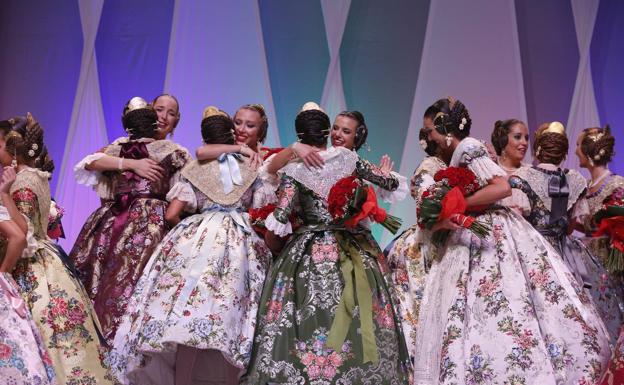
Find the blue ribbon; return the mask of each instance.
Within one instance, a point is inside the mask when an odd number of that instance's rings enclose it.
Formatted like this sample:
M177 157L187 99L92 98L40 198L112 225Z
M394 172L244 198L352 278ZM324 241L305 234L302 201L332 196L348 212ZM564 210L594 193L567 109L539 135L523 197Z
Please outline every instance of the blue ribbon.
M233 207L226 207L216 204L214 204L203 209L199 215L205 215L200 225L197 229L191 242L193 245L197 245L204 232L207 231L204 242L212 244L221 225L226 216L230 217L235 225L237 225L245 234L252 234L247 220L242 215L242 209ZM192 258L194 261L187 276L178 298L172 311L181 317L192 292L195 288L207 264L206 259L199 256L200 248L194 248L192 252ZM217 255L213 254L211 259L218 260L222 258L225 251L225 247L220 247ZM189 220L193 217L188 217Z
M242 185L243 181L238 163L242 161L242 155L234 153L224 153L217 158L219 164L220 176L223 186L224 191L227 195L232 191L235 185Z

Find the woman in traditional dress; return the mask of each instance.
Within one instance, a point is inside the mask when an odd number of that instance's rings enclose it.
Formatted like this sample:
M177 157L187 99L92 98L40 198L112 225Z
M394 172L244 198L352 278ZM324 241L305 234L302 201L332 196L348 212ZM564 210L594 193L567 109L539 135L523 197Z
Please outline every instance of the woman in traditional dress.
M67 264L67 258L62 249L49 240L46 233L51 200L48 180L49 174L37 168L32 167L44 148L43 130L29 113L25 124L16 126L9 132L5 131L0 152L0 161L3 166L15 165L17 172L16 179L10 189L11 196L20 212L25 216L11 216L16 222L25 221L20 227L29 229L33 236L32 252L25 258L18 259L13 275L40 331L46 349L48 350L58 383L64 385L80 383L89 384L110 384L108 371L102 363L104 348L100 339L97 320L87 295L77 277L72 276Z
M393 241L386 249L387 253L386 257L392 278L392 287L397 299L397 311L400 315L402 327L410 357L413 361L413 350L417 343L415 333L426 276L432 260L436 258L437 248L428 241L431 235L429 231L422 229L415 223ZM435 182L433 177L437 171L446 168L446 163L441 158L436 143L428 140L426 132L421 128L419 135L419 142L427 155L413 173L410 183L411 187L410 192L418 207L422 192ZM427 111L423 119L433 121L435 113L427 115Z
M157 128L158 114L142 99L137 97L130 100L124 109L122 121L129 137L108 146L101 152L87 156L75 168L78 181L95 187L103 201L103 205L88 218L78 237L70 255L93 302L107 341L112 342L118 325L125 311L128 299L132 293L146 263L167 230L164 216L167 205L165 196L177 180L181 169L191 158L187 150L171 141L154 139L159 135ZM136 171L136 164L148 165L146 173ZM155 164L159 170L149 168Z
M309 169L302 163L292 163L283 168L280 187L278 191L278 207L267 219L267 245L277 252L282 245L281 238L293 232L288 219L297 201L298 213L304 224L295 232L272 265L262 295L251 363L243 383L263 385L275 383L286 384L356 384L363 383L388 384L406 384L408 380L408 358L398 319L393 309L392 297L376 258L382 254L378 247L372 245L360 227L350 230L334 224L328 209L327 197L330 189L340 178L355 175L391 191L398 187L398 180L391 176L383 176L369 163L342 146L319 152L325 164L322 169ZM330 129L329 118L313 103L308 103L297 116L295 126L302 143L325 149ZM356 302L358 311L353 313Z
M563 126L560 122L545 123L537 130L534 143L534 156L540 164L533 167L527 166L520 168L509 180L510 185L521 195L516 202L527 220L551 243L564 259L571 271L576 274L579 284L585 288L592 297L613 341L617 338L622 319L620 311L621 294L613 281L609 279L605 269L602 265L577 238L568 236L576 222L583 222L589 213L585 196L587 184L582 175L577 170L561 169L559 166L568 153L568 140Z
M579 159L580 166L587 169L591 177L588 186L588 192L586 197L590 213L595 214L603 208L603 204L617 197L624 198L624 177L611 172L608 167L613 157L615 148L615 139L609 126L602 128L596 127L584 129L577 141L576 154ZM599 385L614 385L624 383L624 331L621 331L606 372L601 380ZM605 236L592 236L598 226L592 216L588 216L585 225L586 236L582 240L588 247L602 262L606 263L612 247L609 243L609 239ZM610 273L610 278L624 290L622 273Z
M467 207L490 206L484 211L473 215L491 228L490 234L482 240L447 220L440 221L432 230L447 229L453 230L439 261L433 264L427 278L417 331L414 375L416 384L478 384L482 383L551 385L592 383L598 379L610 355L609 340L605 327L593 304L577 294L583 290L556 250L523 217L495 203L511 194L506 173L488 157L485 145L469 136L471 121L467 108L460 101L450 98L438 100L433 106L439 110L432 126L427 127L430 136L442 149L452 154L450 166L467 168L473 172L482 188L466 199Z
M38 330L11 274L18 260L22 255L28 257L25 229L21 229L15 222L11 220L11 215L21 215L9 194L9 190L16 177L13 167L5 167L0 182L0 194L2 202L0 206L0 233L3 238L2 246L3 254L0 258L0 376L6 383L20 385L40 384L47 385L55 384L55 377L51 362ZM10 128L8 121L2 121L0 125Z
M166 217L174 227L163 240L152 256L137 287L116 338L111 356L111 366L120 383L176 384L181 385L210 378L216 383L236 385L249 360L259 300L265 275L271 256L263 241L252 231L246 212L252 203L254 193L262 193L257 173L249 164L250 160L242 160L231 154L222 159L201 163L194 161L184 168L181 179L167 195L171 202ZM226 114L213 107L205 109L201 132L205 143L219 145L232 145L234 141L232 121ZM180 222L179 216L183 209L194 214Z

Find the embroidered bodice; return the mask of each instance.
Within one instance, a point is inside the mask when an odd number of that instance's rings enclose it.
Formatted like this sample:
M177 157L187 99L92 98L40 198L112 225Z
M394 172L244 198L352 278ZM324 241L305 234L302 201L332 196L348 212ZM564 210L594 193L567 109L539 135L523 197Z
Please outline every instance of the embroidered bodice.
M295 209L299 210L298 215L306 225L325 224L332 222L332 218L328 211L327 197L332 186L339 180L350 175L354 175L391 192L398 188L399 182L397 178L391 174L385 177L378 168L367 161L360 158L353 152L341 147L333 147L319 153L325 161L324 168L311 170L301 163L289 164L281 170L282 175L280 187L278 191L278 206L274 213L277 220L282 223L287 223L291 212Z
M526 211L525 218L541 233L546 236L552 243L557 244L554 240L566 235L568 230L569 220L572 216L572 210L582 197L586 189L586 181L578 171L574 170L563 170L569 191L566 210L567 215L555 221L552 217L553 198L549 194L549 183L552 177L561 177L562 170L549 170L538 167L527 167L520 168L514 175L509 178L509 182L513 189L517 189L526 195L529 206Z

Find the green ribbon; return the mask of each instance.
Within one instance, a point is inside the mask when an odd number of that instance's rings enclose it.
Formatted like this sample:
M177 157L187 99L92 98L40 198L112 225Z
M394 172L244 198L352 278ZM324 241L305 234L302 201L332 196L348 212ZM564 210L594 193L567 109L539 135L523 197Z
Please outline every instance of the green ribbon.
M374 332L372 301L372 291L369 284L360 252L340 233L336 233L336 237L341 250L340 264L345 286L331 326L326 345L336 351L340 351L346 338L353 319L353 314L356 304L356 298L359 306L359 312L361 325L360 330L362 338L363 362L378 363L379 357Z

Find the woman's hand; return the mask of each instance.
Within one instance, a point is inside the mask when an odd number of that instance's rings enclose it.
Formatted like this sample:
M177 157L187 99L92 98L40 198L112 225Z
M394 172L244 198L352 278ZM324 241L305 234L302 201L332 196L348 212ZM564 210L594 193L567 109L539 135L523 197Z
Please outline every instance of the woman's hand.
M388 176L393 170L394 166L394 163L390 157L386 154L382 156L379 166L380 171L382 172L384 176Z
M124 159L124 162L128 162L128 168L130 169L140 176L149 180L153 182L156 182L163 179L164 175L164 168L160 166L158 162L148 158L141 159Z
M296 156L302 160L305 165L309 168L322 168L324 164L324 160L322 158L318 153L320 150L311 146L302 143L296 142L290 147Z
M249 158L249 163L252 168L256 169L262 165L263 161L263 160L259 153L254 151L249 147L245 145L241 145L240 148L239 153Z
M3 172L2 177L0 180L0 192L9 194L10 189L11 185L12 185L16 178L16 173L13 167L8 166L3 168Z
M462 228L462 227L453 222L450 218L449 218L441 220L435 223L431 230L434 232L440 230L458 230Z

